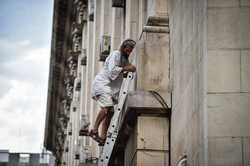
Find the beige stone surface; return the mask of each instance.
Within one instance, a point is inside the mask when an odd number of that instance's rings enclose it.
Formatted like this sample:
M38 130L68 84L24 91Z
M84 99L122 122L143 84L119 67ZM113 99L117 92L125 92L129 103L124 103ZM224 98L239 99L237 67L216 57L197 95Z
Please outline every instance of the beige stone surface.
M178 140L184 135L186 135L187 131L187 130L190 126L188 125L192 118L193 107L192 102L193 104L193 99L192 94L188 93L192 91L192 84L188 84L190 85L187 87L185 92L183 92L183 96L182 97L186 100L181 100L181 103L177 103L177 104L174 108L175 111L172 111L172 121L171 119L172 125L171 124L172 129L171 132L172 144L175 145L175 143L178 144ZM179 127L181 126L186 126L184 127Z
M101 35L110 35L111 33L112 25L111 21L112 15L111 10L112 12L111 4L111 0L101 0L101 9L100 14L101 18L100 21Z
M167 11L168 5L167 0L149 0L145 1L147 2L147 15L148 17L153 16L165 16L167 15Z
M203 119L204 89L204 57L206 57L206 50L205 46L206 40L206 17L205 13L207 9L205 1L195 0L179 1L181 0L171 0L170 3L170 50L171 54L170 79L173 83L172 105L171 128L171 165L176 165L178 161L184 154L188 154L188 163L191 165L200 165L205 166L204 158L205 154L204 146L205 144L203 138L205 132Z
M168 152L169 148L168 141L169 141L168 136L168 119L165 117L140 116L139 116L137 121L137 125L133 130L130 136L125 149L125 166L137 166L152 165L153 163L158 166L165 166L168 162Z
M127 0L126 3L126 12L127 12L125 20L126 21L125 26L126 26L125 33L125 38L131 38L135 40L138 40L139 37L138 36L140 35L141 31L140 32L138 31L139 17L139 9L138 11L139 5L139 0Z
M250 93L240 93L236 94L209 94L208 97L208 135L211 136L233 136L231 137L238 136L250 136Z
M239 7L240 0L239 2L239 0L208 0L208 7Z
M250 1L248 0L240 0L240 5L243 6L250 6Z
M145 149L164 150L168 150L169 148L168 142L169 144L168 133L169 123L167 118L165 117L152 117L140 116L138 117L137 126L137 148L140 149Z
M250 164L250 137L245 137L247 138L243 138L243 149L244 157L243 155L244 162L244 166L249 166Z
M123 12L121 8L113 8L112 11L112 28L111 32L112 30L111 36L112 34L111 41L111 50L115 50L119 49L121 42L121 35L122 31L121 33L122 16L122 12Z
M208 94L208 128L209 142L208 146L209 152L209 166L225 165L230 166L236 166L249 165L248 156L248 147L249 142L243 137L249 137L250 133L250 93L239 93L242 92L249 92L249 85L250 81L249 76L250 71L249 67L250 61L249 57L250 37L250 33L249 29L250 25L249 17L250 15L249 0L208 0L208 21L207 25L208 31L208 77L208 92L214 94Z
M249 17L250 13L250 8L210 8L212 9L208 9L208 48L210 49L227 48L250 48L250 33L249 29L250 25Z
M144 37L144 43L141 44L145 45L143 47L140 51L138 56L140 64L140 68L138 72L138 89L146 90L167 91L168 86L169 82L169 47L165 47L169 45L169 36L168 34L164 34L146 33ZM162 67L162 70L157 69Z
M242 148L241 139L239 138L232 138L228 137L230 138L209 138L208 143L209 159L208 166L242 166L243 162L242 161Z
M139 0L138 9L139 9L138 14L138 32L141 33L144 25L146 24L146 20L145 18L147 13L146 8L146 1L142 0Z
M95 115L95 113L89 111L91 106L92 98L91 100L91 95L92 77L92 71L93 73L92 66L90 65L88 65L93 63L93 55L92 57L93 49L93 38L88 36L90 35L88 34L93 34L93 22L88 22L87 25L87 39L86 43L87 51L87 60L85 80L86 81L84 86L85 86L86 91L85 92L85 108L84 108L90 116L90 122L94 121Z
M250 92L250 50L245 50L241 52L241 66L242 64L241 69L241 91L244 92Z
M136 49L137 59L137 89L146 91L151 90L158 92L165 100L170 107L171 104L170 94L171 90L169 82L169 47L167 47L169 44L169 34L165 33L143 33L143 38L139 43L138 41Z
M208 92L239 92L240 90L240 51L235 51L231 50L233 51L208 51L208 71L207 75L208 85Z
M171 137L171 147L175 147L172 150L172 157L173 161L177 161L180 157L186 154L189 156L189 160L193 163L200 162L200 157L202 156L197 156L198 153L200 153L201 146L202 142L201 137L202 134L201 129L201 125L202 121L201 116L201 112L198 110L196 110L200 108L195 108L194 101L199 102L192 97L196 95L191 93L192 92L191 87L187 87L186 92L182 97L186 99L181 102L181 104L177 104L177 107L175 108L175 112L172 112Z
M136 166L167 166L169 162L168 154L163 152L154 152L150 151L152 152L144 151L137 151L137 155L136 160L137 158L137 162Z

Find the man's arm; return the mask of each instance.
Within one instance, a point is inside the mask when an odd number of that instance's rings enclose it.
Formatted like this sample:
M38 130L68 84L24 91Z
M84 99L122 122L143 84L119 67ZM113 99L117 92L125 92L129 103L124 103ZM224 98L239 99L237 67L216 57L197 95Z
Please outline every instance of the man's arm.
M136 67L134 65L130 64L127 65L122 68L122 72L126 71L129 72L135 72L136 71Z

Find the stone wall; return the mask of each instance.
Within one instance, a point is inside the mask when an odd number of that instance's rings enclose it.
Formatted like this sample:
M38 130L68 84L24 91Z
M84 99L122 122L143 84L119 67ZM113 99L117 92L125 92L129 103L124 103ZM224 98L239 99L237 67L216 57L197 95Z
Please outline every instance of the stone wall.
M206 156L205 151L206 147L205 134L206 136L205 103L206 100L205 95L205 79L206 45L206 1L196 0L169 0L170 22L170 46L171 62L170 66L172 90L173 90L172 97L171 135L171 165L176 165L181 157L186 155L188 164L194 166L206 166Z
M143 116L138 116L137 123L135 127L132 131L126 146L124 160L124 166L150 166L154 165L161 166L169 166L169 155L168 128L169 123L167 117L155 117L148 115Z
M208 71L207 75L208 83L208 89L207 93L208 99L208 137L209 165L214 166L220 165L235 166L246 166L250 164L250 138L249 140L250 132L250 59L250 23L249 19L250 15L250 1L244 0L232 0L228 1L222 0L208 0L208 20L207 24L208 30Z
M142 39L138 42L136 50L137 56L137 90L149 91L149 90L158 92L164 99L169 107L171 107L171 101L169 83L169 33L155 33L143 32ZM166 70L161 70L162 67Z

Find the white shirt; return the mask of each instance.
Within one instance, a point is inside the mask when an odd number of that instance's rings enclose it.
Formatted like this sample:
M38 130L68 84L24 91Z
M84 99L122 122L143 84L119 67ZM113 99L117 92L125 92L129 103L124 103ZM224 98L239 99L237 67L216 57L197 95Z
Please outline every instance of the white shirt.
M94 97L103 94L107 94L113 96L118 94L120 90L123 79L122 70L121 64L120 63L121 55L120 51L116 51L118 50L114 51L106 58L103 69L97 74L93 82L92 87L92 97Z

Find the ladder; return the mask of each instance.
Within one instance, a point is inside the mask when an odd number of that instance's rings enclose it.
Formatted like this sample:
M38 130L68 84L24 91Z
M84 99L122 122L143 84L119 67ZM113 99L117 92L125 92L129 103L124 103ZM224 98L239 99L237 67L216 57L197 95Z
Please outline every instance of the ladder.
M102 152L98 161L98 166L108 166L110 158L111 157L114 146L115 145L119 130L119 119L120 119L122 114L121 113L126 99L129 88L130 83L133 79L133 73L131 72L129 72L126 79L124 79L120 91L118 104L114 107L114 114L111 120L111 121L107 134L106 142L105 143Z

